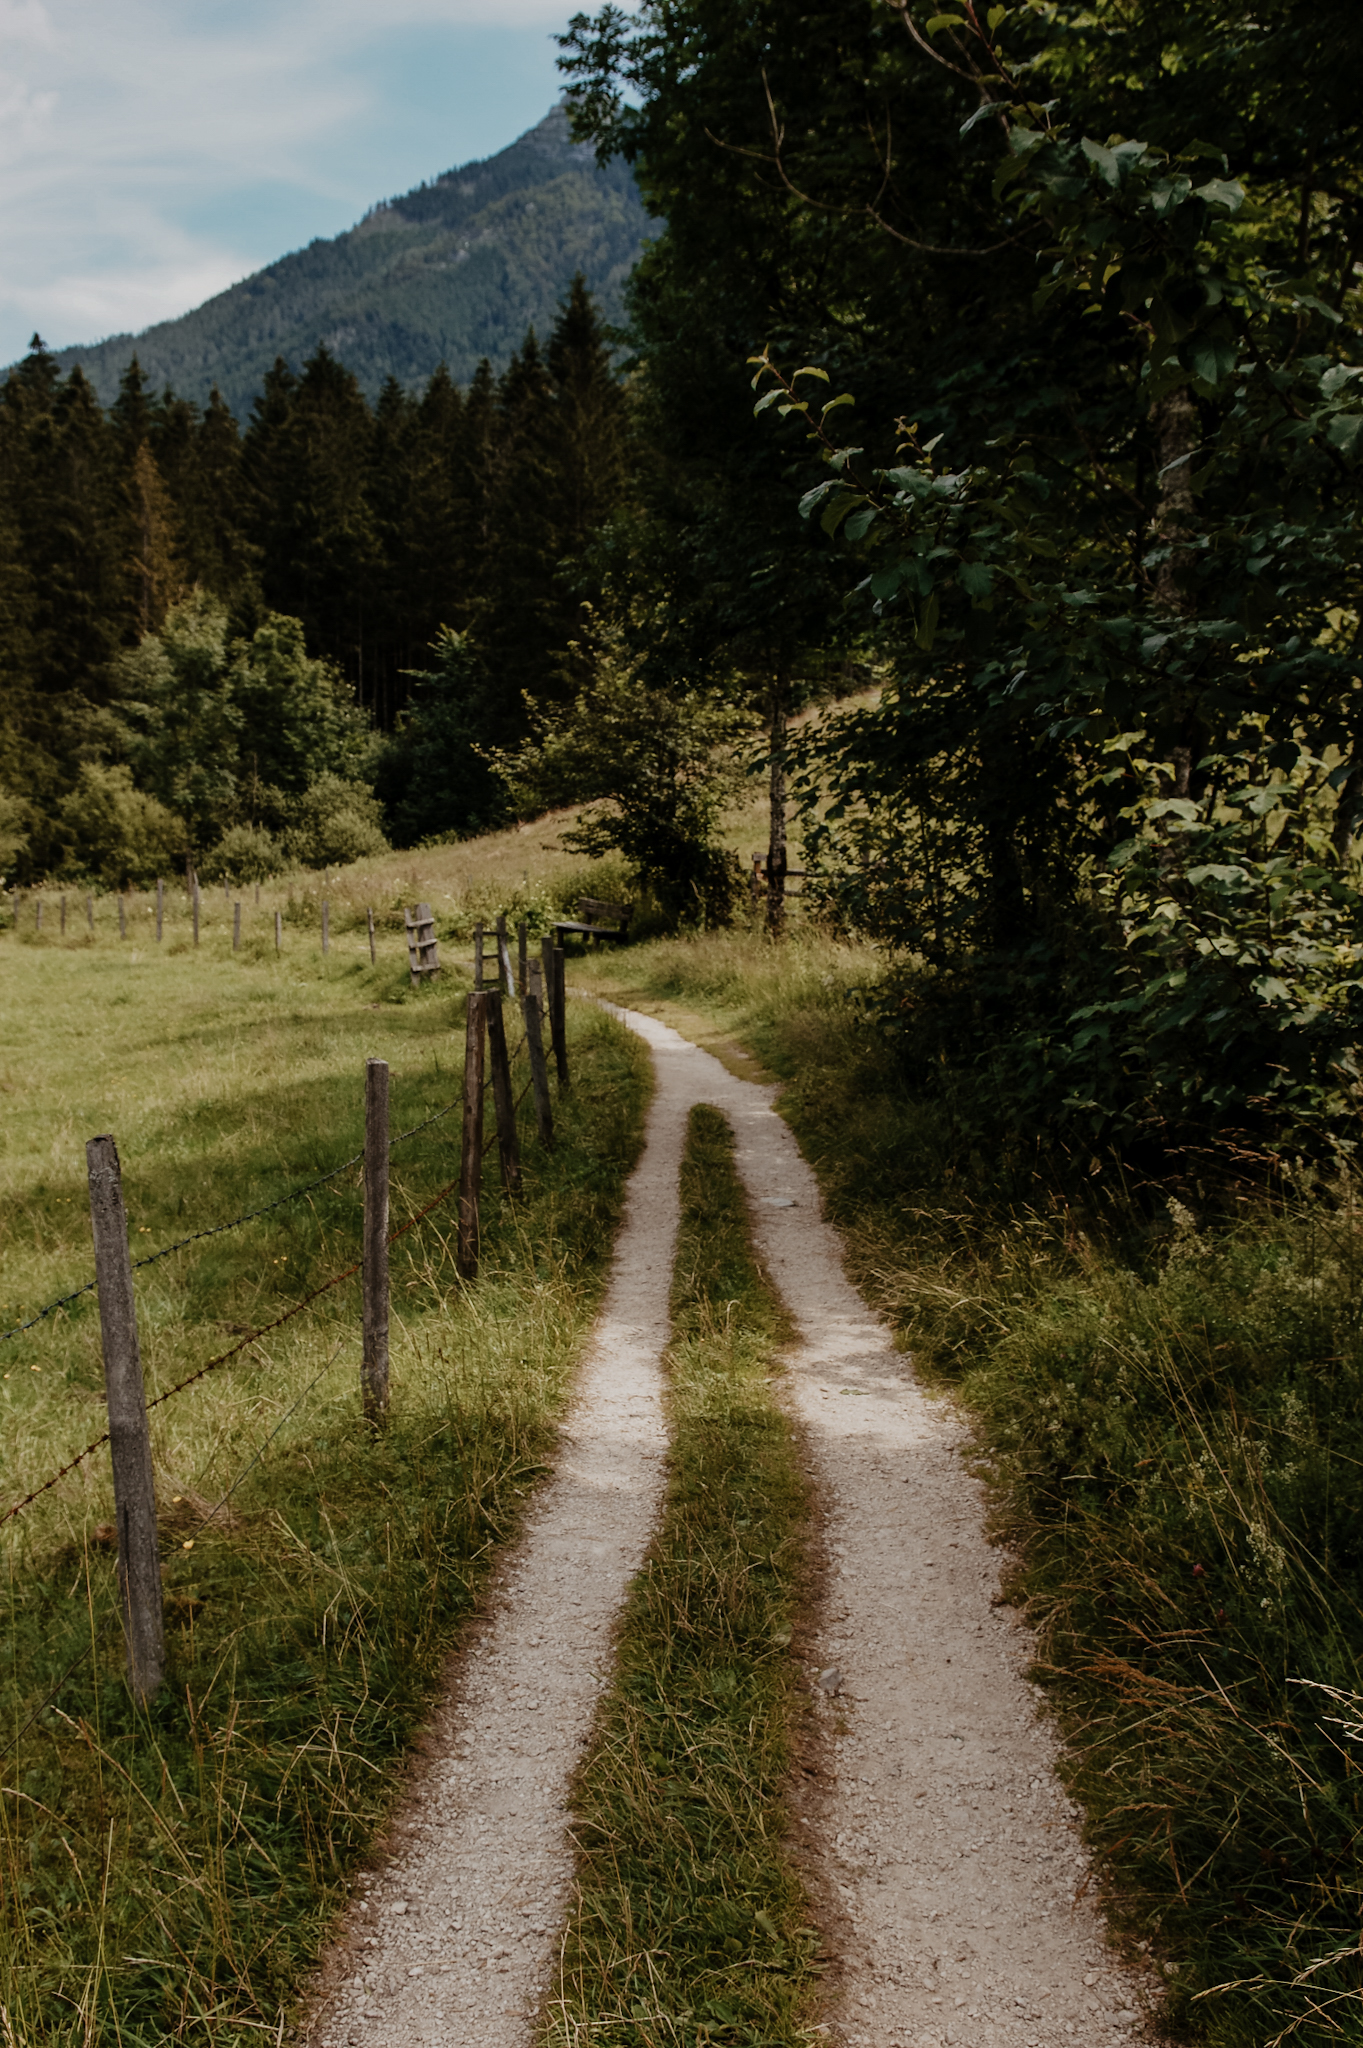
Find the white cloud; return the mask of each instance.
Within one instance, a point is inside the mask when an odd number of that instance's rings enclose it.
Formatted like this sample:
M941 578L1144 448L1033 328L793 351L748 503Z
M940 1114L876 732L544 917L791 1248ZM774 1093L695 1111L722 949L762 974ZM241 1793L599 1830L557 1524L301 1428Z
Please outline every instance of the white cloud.
M177 313L316 233L335 233L373 201L460 161L502 146L546 109L556 90L549 37L572 9L557 0L192 0L0 0L0 361L13 360L36 326L54 346L140 326Z

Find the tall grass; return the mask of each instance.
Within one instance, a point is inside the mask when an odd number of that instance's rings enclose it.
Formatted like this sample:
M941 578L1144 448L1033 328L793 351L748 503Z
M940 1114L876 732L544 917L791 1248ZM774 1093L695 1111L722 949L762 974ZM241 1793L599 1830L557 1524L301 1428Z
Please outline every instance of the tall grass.
M107 1458L100 1454L5 1529L6 1639L0 1669L0 1998L14 2040L65 2043L257 2042L275 2032L392 1797L399 1770L495 1548L509 1534L548 1451L576 1349L593 1313L624 1178L639 1143L648 1069L640 1047L605 1018L572 1010L574 1089L559 1107L559 1148L545 1160L526 1131L527 1199L502 1206L488 1164L483 1272L471 1289L454 1276L448 1215L438 1210L394 1247L393 1419L378 1437L359 1423L357 1282L350 1282L228 1368L155 1411L154 1445L167 1601L168 1679L147 1713L134 1709L124 1683L114 1596ZM390 1057L398 1129L457 1096L459 1005L355 959L253 968L203 950L194 961L28 947L10 950L3 995L11 1107L0 1209L7 1300L27 1309L90 1270L80 1137L113 1127L122 1149L135 1245L155 1245L271 1196L360 1149L364 1053ZM354 1171L270 1217L181 1252L138 1275L140 1325L151 1390L165 1386L355 1257L361 1200ZM102 1428L97 1317L92 1296L3 1348L6 1501ZM394 1153L396 1222L452 1176L459 1131L452 1117Z
M579 1903L569 1927L560 1994L550 2013L549 2038L607 2048L745 2048L807 2041L818 1937L804 1927L801 1885L785 1850L782 1793L800 1701L788 1648L800 1591L807 1496L790 1424L772 1390L773 1354L788 1330L754 1259L728 1125L715 1109L693 1109L682 1179L682 1228L673 1289L674 1337L668 1353L672 1446L663 1521L630 1597L619 1644L617 1676L599 1714L597 1735L575 1792Z
M981 1467L992 1479L996 1533L1013 1548L1009 1592L1040 1632L1039 1677L1066 1740L1064 1773L1082 1808L1117 1938L1151 1954L1168 1987L1166 2023L1180 2037L1234 2048L1363 2038L1363 1884L1359 1876L1363 1696L1363 1221L1347 1188L1332 1203L1284 1203L1244 1189L1203 1217L1147 1186L1136 1201L1116 1176L1036 1155L986 1159L961 1150L941 1113L914 1098L887 1045L860 1024L848 991L876 972L870 957L817 944L790 948L786 959L714 939L648 949L597 971L657 1006L689 1005L743 1039L787 1085L783 1098L863 1287L890 1313L922 1370L956 1387L975 1421Z

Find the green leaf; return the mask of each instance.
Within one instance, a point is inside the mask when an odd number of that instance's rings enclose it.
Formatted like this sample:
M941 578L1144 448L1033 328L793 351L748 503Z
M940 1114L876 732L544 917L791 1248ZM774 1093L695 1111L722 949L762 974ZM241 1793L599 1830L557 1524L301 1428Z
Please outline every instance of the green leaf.
M1118 159L1110 149L1086 136L1081 141L1081 151L1100 173L1106 183L1115 188L1119 181L1120 169Z
M1331 421L1327 436L1328 442L1350 458L1358 453L1360 440L1363 436L1363 414L1339 414Z
M1235 213L1243 205L1245 195L1243 187L1233 181L1214 179L1195 189L1194 195L1206 203L1225 207L1228 212Z
M812 376L826 383L830 381L828 374L825 370L816 366L805 366L796 371L792 379L792 383L799 378L805 376Z
M962 562L958 572L959 582L974 604L982 604L990 598L993 588L993 572L987 564L975 562Z
M939 14L930 18L925 25L925 32L930 36L943 28L963 29L968 25L963 17L952 14Z
M779 386L766 393L754 406L754 416L759 415L786 397L784 387Z
M1008 17L1009 9L1006 5L999 4L990 8L987 18L989 31L991 35L995 34L1000 25Z
M933 644L940 613L940 604L938 595L935 590L923 607L916 636L916 643L921 652L930 652Z
M823 408L821 414L821 420L826 419L831 412L843 406L854 405L856 401L853 394L845 392L828 402Z
M878 508L874 506L865 506L848 518L844 531L844 536L848 541L855 542L863 537L878 515Z

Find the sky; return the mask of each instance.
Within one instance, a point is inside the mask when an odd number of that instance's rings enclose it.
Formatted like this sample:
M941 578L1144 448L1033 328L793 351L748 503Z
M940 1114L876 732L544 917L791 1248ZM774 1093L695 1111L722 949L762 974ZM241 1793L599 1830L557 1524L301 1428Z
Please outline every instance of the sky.
M508 144L549 110L561 90L553 36L581 0L4 0L0 0L0 365L23 355L35 330L52 348L95 341L179 314L288 251L350 227L373 203Z

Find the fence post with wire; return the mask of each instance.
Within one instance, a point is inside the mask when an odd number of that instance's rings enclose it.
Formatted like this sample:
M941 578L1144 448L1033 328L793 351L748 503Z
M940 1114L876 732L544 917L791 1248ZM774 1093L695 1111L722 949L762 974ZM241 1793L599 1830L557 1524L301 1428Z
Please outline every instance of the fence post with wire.
M130 1688L143 1705L157 1692L164 1674L163 1602L150 1439L137 1329L132 1270L118 1154L113 1136L91 1138L86 1148L115 1503L119 1590L124 1619Z
M389 1184L389 1071L387 1062L370 1058L366 1064L362 1289L363 1293L362 1405L365 1419L376 1427L384 1424L389 1404L389 1273L388 1248Z
M480 1243L479 1204L483 1142L485 1008L488 998L481 989L473 990L467 999L462 1141L458 1196L456 1266L461 1277L467 1280L477 1277Z

